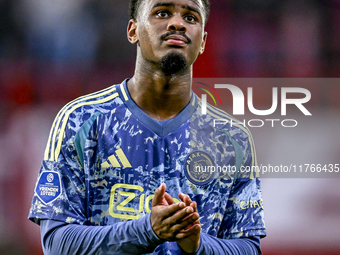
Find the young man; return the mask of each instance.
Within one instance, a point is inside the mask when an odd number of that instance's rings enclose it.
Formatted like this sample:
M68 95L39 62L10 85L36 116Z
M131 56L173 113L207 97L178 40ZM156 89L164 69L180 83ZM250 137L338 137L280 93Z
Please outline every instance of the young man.
M256 158L251 134L245 128L227 125L213 126L213 118L233 118L222 111L208 105L207 115L201 114L201 101L191 92L192 66L198 55L203 53L207 37L204 29L209 13L209 4L207 0L136 0L130 2L130 20L128 26L128 40L137 46L137 58L134 76L120 84L70 102L58 114L53 124L35 190L29 218L40 225L43 249L46 254L248 254L261 254L259 239L266 235L263 218L263 210L259 179L251 177L240 170L256 166Z

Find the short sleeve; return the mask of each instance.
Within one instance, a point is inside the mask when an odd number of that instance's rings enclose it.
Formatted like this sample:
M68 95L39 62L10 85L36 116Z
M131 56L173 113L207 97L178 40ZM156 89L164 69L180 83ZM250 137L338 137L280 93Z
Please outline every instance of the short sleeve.
M42 162L40 170L34 191L33 198L29 214L29 219L40 225L40 219L50 219L70 223L74 223L83 224L87 221L85 205L86 188L84 171L80 163L74 143L74 138L76 133L74 128L76 125L73 119L67 121L64 131L56 126L57 120L52 128L50 137L44 159ZM56 132L57 136L53 136L54 132ZM58 154L53 153L57 150ZM56 156L55 159L51 155ZM59 142L60 138L63 141Z

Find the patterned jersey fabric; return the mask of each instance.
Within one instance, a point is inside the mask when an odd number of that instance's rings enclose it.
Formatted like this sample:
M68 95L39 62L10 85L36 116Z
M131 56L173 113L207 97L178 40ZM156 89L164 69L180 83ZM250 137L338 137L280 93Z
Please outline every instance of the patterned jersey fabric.
M168 193L178 202L180 192L188 194L192 200L196 201L203 232L213 236L225 239L253 236L265 236L262 199L260 188L260 180L252 171L257 164L254 145L250 132L241 125L223 124L222 120L233 118L221 110L208 105L207 114L201 114L201 101L194 93L190 103L176 118L164 123L154 120L144 113L131 99L124 80L122 84L113 86L102 91L76 99L65 106L58 114L53 124L35 189L29 217L33 221L39 224L40 219L51 219L69 223L98 226L112 225L118 222L138 219L151 212L151 203L156 188L162 183L166 184ZM166 242L155 249L154 254L164 254L166 250L178 255L177 243Z

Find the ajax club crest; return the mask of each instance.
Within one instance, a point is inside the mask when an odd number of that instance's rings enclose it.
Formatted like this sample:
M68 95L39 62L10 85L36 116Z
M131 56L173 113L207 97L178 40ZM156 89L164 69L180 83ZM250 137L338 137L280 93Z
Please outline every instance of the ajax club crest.
M201 151L197 151L190 153L185 162L185 167L184 171L186 176L190 182L194 183L196 185L201 186L205 185L209 183L215 178L216 178L217 173L213 170L215 170L215 166L214 162L210 156L206 153Z

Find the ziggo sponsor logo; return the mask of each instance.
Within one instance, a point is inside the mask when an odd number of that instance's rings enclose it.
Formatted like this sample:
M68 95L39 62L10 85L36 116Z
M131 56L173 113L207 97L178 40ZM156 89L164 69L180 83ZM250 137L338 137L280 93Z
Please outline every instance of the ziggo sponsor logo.
M128 219L139 219L144 209L147 213L151 213L150 202L154 198L154 194L150 195L145 198L144 190L142 186L137 185L125 184L119 184L114 185L111 189L111 193L109 205L109 212L111 216L115 218ZM132 207L126 206L127 204L135 199L139 199L139 207L140 208L136 209ZM124 189L135 190L135 192L127 191L121 190ZM179 202L178 198L173 198L175 203ZM137 196L138 193L142 193L138 197ZM123 199L121 198L126 196L127 198Z
M145 194L142 193L137 197L136 193L145 192L142 186L137 185L123 184L115 184L111 190L111 194L109 206L109 212L111 216L115 218L126 219L130 220L133 219L139 219L142 215L144 208L147 213L151 213L150 202L154 198L154 194L150 195L145 198ZM251 200L247 201L241 201L240 204L241 209L244 210L250 208L254 208L261 207L263 210L262 200ZM139 208L137 209L125 205L135 199L139 199ZM128 192L121 189L137 190L135 192ZM173 198L175 203L179 202L178 198ZM123 200L120 196L124 196L128 197Z

